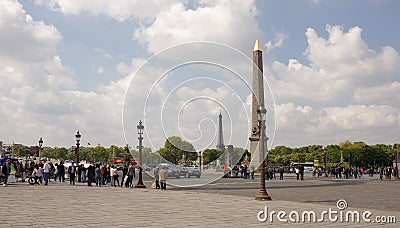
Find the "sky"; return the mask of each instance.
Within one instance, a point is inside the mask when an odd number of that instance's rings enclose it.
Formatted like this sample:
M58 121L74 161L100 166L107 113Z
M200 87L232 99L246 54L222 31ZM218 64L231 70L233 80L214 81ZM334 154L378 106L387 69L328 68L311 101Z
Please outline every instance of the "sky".
M236 1L184 0L149 1L127 0L0 0L0 142L36 145L41 136L45 146L69 147L75 144L75 134L78 129L82 135L81 145L123 146L127 143L134 148L138 145L136 127L140 119L145 125L144 145L156 150L162 147L166 138L176 135L194 144L197 150L215 148L219 113L223 114L224 140L226 144L247 148L250 130L251 102L252 52L255 40L259 38L263 51L268 143L269 148L281 145L292 146L340 144L344 140L391 144L398 143L400 130L400 32L398 28L400 2L395 0L296 0Z

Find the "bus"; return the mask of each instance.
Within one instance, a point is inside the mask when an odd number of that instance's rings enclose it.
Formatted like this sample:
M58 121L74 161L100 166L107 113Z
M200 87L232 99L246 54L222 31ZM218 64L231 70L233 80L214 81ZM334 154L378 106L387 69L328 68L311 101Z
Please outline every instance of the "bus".
M291 164L290 162L290 168L295 168L299 166L300 165L304 167L304 172L311 172L313 171L314 163L315 162L306 162L300 163L296 162L292 162Z

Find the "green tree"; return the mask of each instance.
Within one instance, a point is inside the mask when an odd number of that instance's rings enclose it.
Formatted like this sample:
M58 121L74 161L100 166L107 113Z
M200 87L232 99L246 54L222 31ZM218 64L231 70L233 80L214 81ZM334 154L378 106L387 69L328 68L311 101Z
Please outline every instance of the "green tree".
M54 156L53 149L49 148L42 148L41 151L40 155L42 158L45 157L50 158L54 158Z
M30 147L26 146L23 146L19 148L16 155L20 157L22 157L29 156L30 154Z
M102 146L98 146L96 147L92 147L88 149L88 154L89 160L96 162L106 162L110 161L111 157L109 151L110 150L108 150Z
M176 164L178 164L178 162L182 157L183 154L185 154L187 160L191 160L193 161L197 160L198 155L197 154L194 147L191 143L184 141L179 137L177 136L172 136L165 140L164 148L160 148L157 152L159 154L165 159L170 162Z
M62 159L66 159L66 158L68 151L66 148L62 147L63 148L56 148L58 147L54 148L54 152L53 150L55 158Z
M203 160L204 164L208 164L218 159L224 152L224 150L214 149L205 149L203 153Z

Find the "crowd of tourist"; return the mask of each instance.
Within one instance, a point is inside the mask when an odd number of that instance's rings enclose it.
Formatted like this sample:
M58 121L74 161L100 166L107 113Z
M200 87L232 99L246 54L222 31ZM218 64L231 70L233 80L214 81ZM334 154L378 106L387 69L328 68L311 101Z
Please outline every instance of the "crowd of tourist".
M48 185L49 181L62 182L69 178L69 185L75 185L76 182L83 182L90 186L95 186L99 187L110 184L110 186L131 188L134 187L137 167L132 163L123 165L119 170L115 165L100 163L84 165L82 164L76 166L73 162L67 165L62 161L54 164L49 161L43 161L37 162L31 161L24 164L21 161L9 159L2 164L2 175L0 176L3 181L3 186L7 185L9 174L14 173L16 178L24 182L27 177L34 177L36 184L41 184ZM396 174L395 169L389 166L383 167L379 167L378 169L358 167L342 167L339 165L335 167L328 167L326 171L321 167L312 167L312 177L319 177L324 176L349 179L349 178L360 179L367 174L372 178L374 174L378 174L380 179L392 179ZM279 174L279 180L283 180L285 171L289 173L295 173L297 180L304 180L305 168L301 165L289 168L281 166L270 166L265 169L265 179L268 180L276 179L276 174ZM229 178L235 178L254 179L255 168L252 165L250 168L245 165L236 165L231 167L224 165L224 177ZM155 179L153 184L156 189L166 189L166 180L168 177L167 171L156 167L154 170L154 175Z
M35 184L46 185L51 181L58 182L66 182L68 179L70 185L75 185L76 182L87 183L88 186L94 186L99 187L107 185L114 187L120 187L133 188L135 185L135 181L136 173L139 169L136 164L129 163L124 165L119 169L113 164L98 163L85 165L81 164L77 166L73 162L67 165L62 161L54 164L50 161L43 161L37 162L33 161L24 163L17 160L7 159L1 167L2 173L3 185L6 187L10 173L14 173L15 178L23 182L30 177L34 178ZM168 174L164 167L158 168L154 169L154 187L157 189L166 190L166 182L168 178ZM119 177L121 173L123 177Z
M339 167L329 167L326 172L326 175L332 177L350 179L348 178L360 179L363 177L361 176L368 174L369 177L373 177L374 174L379 174L380 179L391 179L395 174L395 169L392 167L388 166L384 167L380 167L377 169L373 169L372 167L368 168L358 167L343 167L337 166ZM323 171L322 167L316 167L314 168L313 169L313 176L321 177L323 175Z
M21 180L23 182L30 176L34 177L36 183L47 185L49 181L60 182L64 182L68 178L71 185L75 185L75 182L86 182L88 186L96 185L98 187L109 184L115 187L119 186L120 187L132 188L136 172L135 171L136 167L132 164L123 166L121 172L112 164L101 164L103 163L92 164L85 166L82 164L76 166L73 161L70 165L66 166L63 161L54 164L51 162L42 161L38 162L32 161L24 163L16 160L7 159L2 166L2 177L4 184L2 185L6 186L10 173L14 173L17 180ZM122 172L122 178L120 183L119 173Z
M385 167L379 167L378 169L358 167L344 167L339 166L335 167L327 167L326 173L322 167L314 167L310 168L313 177L320 177L325 176L337 178L341 178L348 179L352 178L357 179L361 179L364 174L372 178L374 174L378 174L381 180L386 179L392 179L393 176L395 176L395 171L394 167L387 166ZM301 165L297 166L291 167L276 166L272 166L266 167L265 172L265 180L272 180L278 178L275 176L279 175L279 180L284 180L284 173L292 173L296 174L296 180L304 180L305 168ZM254 167L249 169L246 165L237 165L232 167L224 166L224 178L241 178L248 179L246 178L254 179Z

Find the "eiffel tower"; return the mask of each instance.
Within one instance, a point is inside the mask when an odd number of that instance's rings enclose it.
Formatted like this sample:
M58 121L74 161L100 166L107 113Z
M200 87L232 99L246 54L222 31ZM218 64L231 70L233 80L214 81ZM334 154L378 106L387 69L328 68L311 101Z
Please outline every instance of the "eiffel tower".
M221 149L225 148L223 137L222 120L222 115L220 111L219 118L219 124L218 135L218 139L216 148Z

